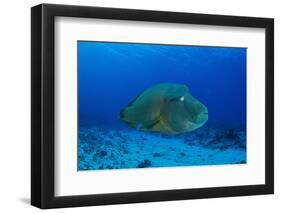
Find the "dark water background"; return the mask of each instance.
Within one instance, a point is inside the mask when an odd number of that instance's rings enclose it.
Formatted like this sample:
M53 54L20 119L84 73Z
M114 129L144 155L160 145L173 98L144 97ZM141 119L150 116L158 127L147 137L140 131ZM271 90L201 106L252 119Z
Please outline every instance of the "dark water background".
M231 128L240 128L245 129L246 125L246 48L213 47L193 46L160 45L156 44L142 44L78 41L78 83L79 127L84 126L99 126L107 128L120 129L124 129L128 128L124 123L119 120L119 111L127 106L128 103L147 88L159 83L174 83L185 84L189 87L191 94L204 104L209 109L209 119L205 126Z

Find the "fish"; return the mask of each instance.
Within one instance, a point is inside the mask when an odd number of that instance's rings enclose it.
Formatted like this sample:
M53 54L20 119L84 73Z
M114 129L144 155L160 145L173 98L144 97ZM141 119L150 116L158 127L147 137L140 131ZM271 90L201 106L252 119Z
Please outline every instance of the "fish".
M128 106L120 110L120 119L131 127L140 131L153 132L157 132L167 134L179 134L189 132L201 127L208 121L208 108L202 103L194 97L191 94L187 85L172 83L160 83L146 89L138 96L128 103Z

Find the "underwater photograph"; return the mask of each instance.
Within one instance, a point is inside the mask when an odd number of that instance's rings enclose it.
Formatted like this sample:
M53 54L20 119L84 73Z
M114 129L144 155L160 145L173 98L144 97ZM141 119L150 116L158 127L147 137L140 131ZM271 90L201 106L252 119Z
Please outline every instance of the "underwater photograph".
M205 166L243 164L247 164L246 127L246 71L247 49L239 47L196 46L165 44L124 43L117 42L77 41L78 65L78 142L77 171L94 170L127 169L190 166Z

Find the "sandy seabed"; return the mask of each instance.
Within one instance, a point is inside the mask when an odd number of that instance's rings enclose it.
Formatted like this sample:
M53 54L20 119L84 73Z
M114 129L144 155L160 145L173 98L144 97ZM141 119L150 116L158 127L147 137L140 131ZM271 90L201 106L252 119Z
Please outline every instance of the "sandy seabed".
M142 168L155 167L199 166L204 165L242 164L246 164L246 135L245 131L237 128L222 129L205 127L189 133L173 136L154 133L143 132L135 130L115 130L93 127L91 128L79 128L78 157L78 170L91 170L114 169Z

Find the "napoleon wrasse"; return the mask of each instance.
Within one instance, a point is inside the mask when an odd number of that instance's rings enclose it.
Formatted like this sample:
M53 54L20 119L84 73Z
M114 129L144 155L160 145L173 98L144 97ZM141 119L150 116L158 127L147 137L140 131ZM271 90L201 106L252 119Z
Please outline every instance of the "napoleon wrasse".
M130 102L126 108L120 111L120 119L125 122L130 126L141 131L149 131L170 134L178 134L192 131L204 125L208 119L208 108L205 106L190 94L188 87L186 85L167 83L159 84L147 89L132 101Z

